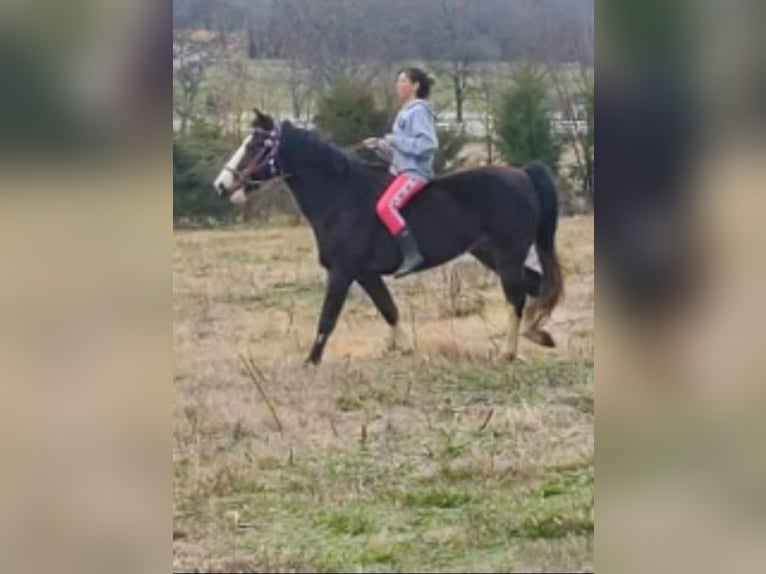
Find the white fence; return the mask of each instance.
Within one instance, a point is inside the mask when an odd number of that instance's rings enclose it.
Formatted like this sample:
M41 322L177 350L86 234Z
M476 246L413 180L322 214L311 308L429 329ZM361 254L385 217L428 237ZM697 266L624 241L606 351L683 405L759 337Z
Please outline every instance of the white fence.
M464 130L467 135L478 138L483 138L487 136L487 122L482 113L468 112L464 113L462 126L456 120L455 112L440 113L437 123L439 128L455 131ZM560 135L569 134L583 135L587 130L587 122L583 119L566 120L560 112L553 112L551 116L551 123L553 132ZM288 114L276 114L279 118L287 120L304 129L311 129L315 127L313 123L304 119L296 120ZM241 129L243 133L247 133L250 128L251 118L242 121ZM173 121L173 133L179 132L181 123L179 118L174 116ZM493 126L493 118L489 119L489 125Z
M564 119L562 112L555 112L550 114L551 124L553 132L560 135L567 134L576 134L580 135L586 133L587 129L587 123L584 118L577 118L569 120ZM487 137L487 125L491 128L494 124L494 118L487 119L483 114L474 112L464 112L462 128L469 136L480 138ZM440 114L437 124L439 128L459 131L462 125L458 123L454 112L449 112Z

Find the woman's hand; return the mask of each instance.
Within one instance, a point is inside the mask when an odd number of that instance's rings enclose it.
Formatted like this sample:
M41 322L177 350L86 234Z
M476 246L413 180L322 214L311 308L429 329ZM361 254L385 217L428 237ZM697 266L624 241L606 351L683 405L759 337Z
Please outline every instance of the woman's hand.
M379 144L379 139L375 137L371 137L364 140L363 139L362 145L367 148L373 150L377 149Z

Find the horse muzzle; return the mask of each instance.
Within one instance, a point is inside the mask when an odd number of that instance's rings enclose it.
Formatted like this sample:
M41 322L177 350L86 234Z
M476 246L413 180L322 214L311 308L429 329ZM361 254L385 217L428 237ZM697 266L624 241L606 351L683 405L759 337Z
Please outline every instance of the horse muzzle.
M222 198L226 198L229 194L229 191L227 187L221 182L217 182L214 186L215 189L218 196Z

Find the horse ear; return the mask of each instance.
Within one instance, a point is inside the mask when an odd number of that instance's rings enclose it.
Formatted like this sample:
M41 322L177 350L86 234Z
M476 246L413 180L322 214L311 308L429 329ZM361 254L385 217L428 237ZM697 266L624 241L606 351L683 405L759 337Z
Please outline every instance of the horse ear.
M252 125L255 128L261 128L265 130L272 130L274 127L274 123L273 119L269 116L263 113L256 107L253 110L256 116L256 118Z

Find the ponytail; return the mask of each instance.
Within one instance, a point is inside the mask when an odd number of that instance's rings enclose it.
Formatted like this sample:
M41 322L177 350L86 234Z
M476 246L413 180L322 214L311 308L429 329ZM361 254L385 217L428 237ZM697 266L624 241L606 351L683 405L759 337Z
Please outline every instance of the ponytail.
M431 92L431 88L436 81L420 68L411 67L402 69L399 73L404 73L414 83L418 83L417 97L421 99L428 99Z

